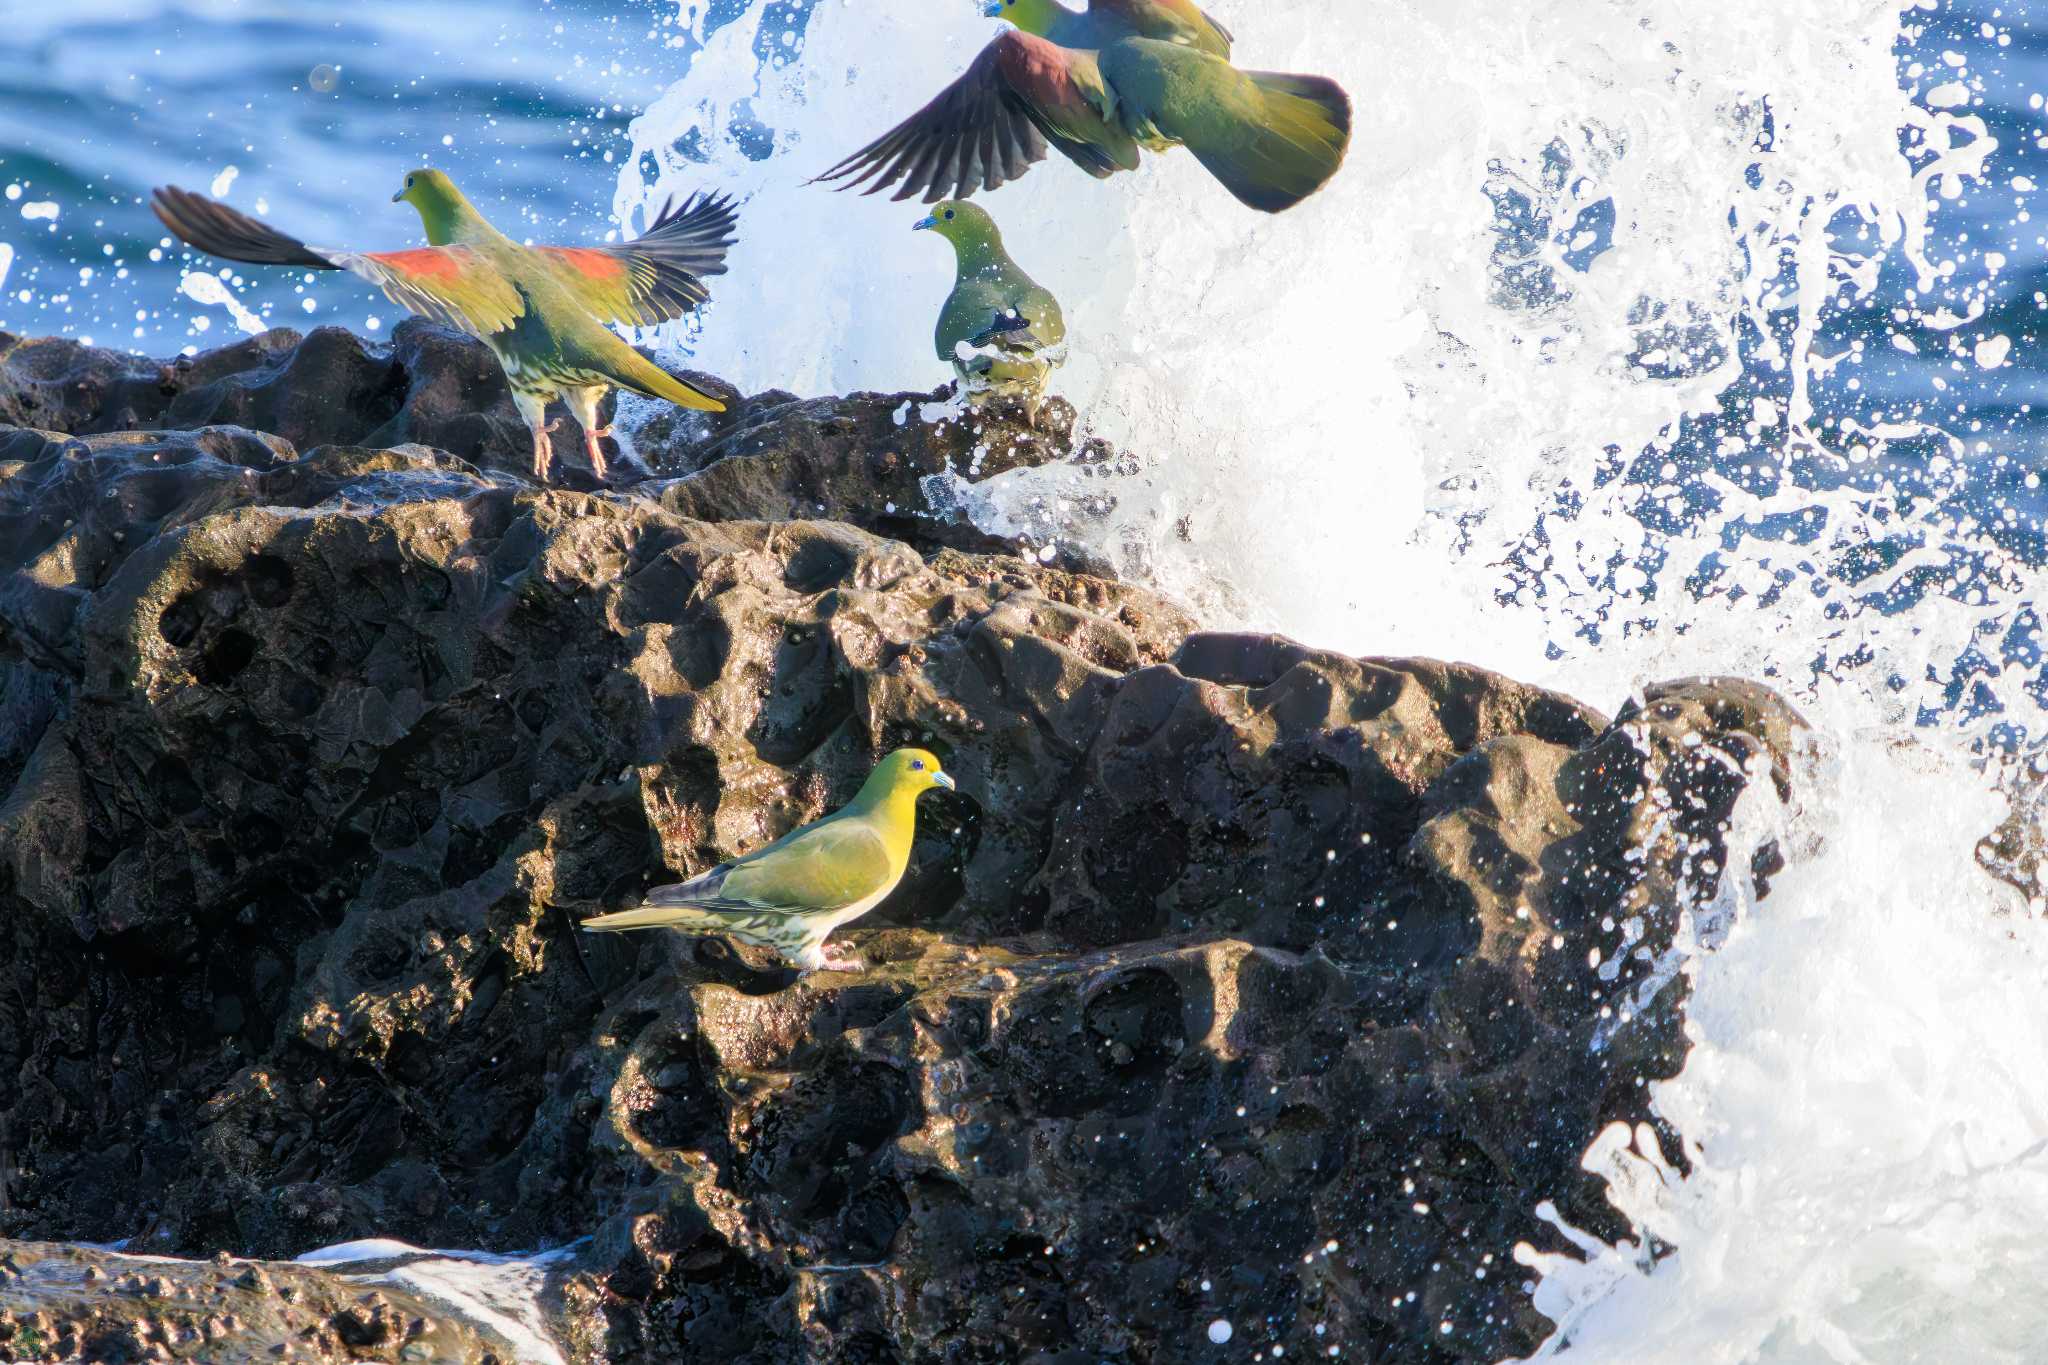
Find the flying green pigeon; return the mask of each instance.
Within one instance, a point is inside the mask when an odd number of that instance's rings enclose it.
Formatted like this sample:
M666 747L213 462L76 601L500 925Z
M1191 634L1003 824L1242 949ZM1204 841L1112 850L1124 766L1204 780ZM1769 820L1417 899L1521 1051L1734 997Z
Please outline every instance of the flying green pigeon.
M847 806L744 857L720 865L684 883L653 889L639 908L585 919L580 927L602 932L667 926L700 935L723 935L776 951L803 970L861 970L860 958L841 955L825 941L835 929L869 912L894 889L906 871L914 836L917 796L934 787L955 788L931 753L907 747L887 755Z
M1227 61L1231 54L1232 34L1190 0L1089 0L1086 12L1071 11L1055 0L989 0L984 12L1065 48L1098 50L1123 37L1146 37L1193 46Z
M1064 358L1065 325L1058 300L1016 265L1007 252L999 229L987 211L966 201L942 201L914 228L933 231L953 243L957 265L956 283L941 312L934 336L938 354L953 365L970 402L988 395L1015 396L1024 400L1031 421L1035 424L1040 397L1051 372Z
M1020 177L1053 146L1098 179L1138 167L1141 151L1186 146L1241 203L1277 213L1301 202L1336 174L1348 147L1352 116L1349 98L1337 83L1321 77L1238 70L1227 59L1230 37L1187 0L1095 0L1085 14L1069 11L1050 0L990 0L989 12L1020 23L988 44L963 76L896 128L817 177L873 193L902 182L893 198L960 199Z
M598 439L611 433L598 425L598 403L612 385L697 410L722 411L724 404L651 364L609 328L608 320L644 326L680 318L709 298L702 277L722 273L736 218L731 198L697 196L660 214L644 236L622 245L599 247L525 247L496 230L438 169L409 172L393 202L410 201L422 218L429 247L371 253L308 246L224 205L176 187L157 189L152 203L158 217L176 236L204 252L235 261L310 269L345 269L378 285L395 304L482 339L499 359L533 440L535 478L546 481L552 453L544 412L549 400L562 395L585 433L589 461L600 480L607 472Z

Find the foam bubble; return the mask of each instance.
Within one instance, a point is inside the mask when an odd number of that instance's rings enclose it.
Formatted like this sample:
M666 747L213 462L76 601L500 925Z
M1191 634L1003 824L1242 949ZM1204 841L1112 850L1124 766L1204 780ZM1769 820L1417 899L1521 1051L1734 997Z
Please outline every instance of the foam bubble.
M199 304L225 308L239 329L250 335L262 334L267 328L263 321L239 301L220 277L203 271L189 271L180 278L180 291Z

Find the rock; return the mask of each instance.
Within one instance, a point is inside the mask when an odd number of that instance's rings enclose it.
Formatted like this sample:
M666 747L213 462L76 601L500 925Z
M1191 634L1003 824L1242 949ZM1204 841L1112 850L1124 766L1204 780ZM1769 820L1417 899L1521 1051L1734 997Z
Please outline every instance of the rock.
M1020 544L990 537L950 510L935 506L925 480L950 476L970 481L1075 455L1072 408L1060 400L1049 404L1038 431L1022 425L1020 415L989 411L972 414L947 406L944 390L927 395L865 393L805 401L775 391L743 401L696 445L648 440L642 445L660 469L679 469L679 476L641 490L675 512L702 520L837 519L928 549L943 545L968 550L1015 551ZM1054 547L1062 568L1092 568L1070 548ZM917 415L928 408L936 414L930 421Z
M496 360L481 343L436 324L412 318L397 324L388 343L372 343L334 326L303 335L283 328L196 356L161 363L61 339L26 340L0 332L0 422L87 437L116 432L245 429L283 458L326 445L378 449L415 444L446 453L466 466L528 481L531 473L531 441ZM804 401L777 390L747 398L716 378L690 373L684 377L731 405L725 414L692 413L641 399L633 429L641 467L615 459L614 487L660 479L647 493L683 515L709 520L829 518L849 521L925 548L1016 549L979 532L950 504L934 507L923 480L949 471L970 480L1074 455L1073 411L1062 402L1049 405L1042 431L1027 429L1016 412L917 418L923 408L944 409L943 394L864 394ZM575 423L557 403L555 478L569 487L594 488Z
M147 1262L154 1273L148 1298L140 1298L96 1287L137 1262L116 1252L38 1242L4 1243L25 1269L19 1278L0 1285L0 1361L86 1360L114 1365L156 1359L202 1360L227 1365L285 1356L317 1364L424 1359L463 1365L516 1359L514 1344L488 1326L458 1322L442 1307L396 1287L374 1291L374 1305L345 1276L289 1263L239 1267L232 1261ZM266 1293L249 1292L250 1273L294 1285L303 1311L287 1312ZM403 1354L416 1345L424 1354Z
M283 327L200 355L160 363L59 339L26 340L0 334L0 421L84 436L141 428L182 429L234 426L265 431L302 450L329 444L383 447L412 443L431 445L472 463L514 473L531 471L530 442L495 359L481 343L436 325L410 319L395 328L390 343L371 344L338 327L320 327L303 336Z
M1724 874L1766 885L1787 851L1730 844L1734 804L1754 782L1795 801L1800 721L1773 693L1730 679L1662 684L1608 718L1575 701L1460 664L1346 657L1270 637L1204 633L1169 601L1071 566L993 553L911 517L895 539L836 520L782 520L807 499L880 527L871 496L960 465L963 435L872 395L811 403L765 394L664 438L663 479L603 496L536 488L492 452L348 446L221 426L153 433L0 432L0 917L9 951L0 1024L0 1124L19 1137L0 1233L281 1257L358 1236L507 1250L588 1240L549 1266L543 1299L572 1358L813 1360L1208 1359L1201 1324L1302 1356L1338 1342L1388 1362L1497 1359L1529 1352L1547 1333L1510 1261L1516 1242L1562 1249L1538 1202L1603 1235L1624 1231L1578 1156L1608 1122L1647 1120L1645 1086L1684 1061L1681 916L1706 920ZM928 797L905 884L853 934L872 971L806 977L715 940L577 934L575 920L760 844L849 798L878 754L908 741L936 748L961 789ZM24 342L2 359L19 403L64 400L21 374L98 374L99 414L142 380L77 351L70 371ZM310 1305L336 1343L399 1351L410 1320L393 1304ZM237 1293L287 1306L304 1285L244 1281Z

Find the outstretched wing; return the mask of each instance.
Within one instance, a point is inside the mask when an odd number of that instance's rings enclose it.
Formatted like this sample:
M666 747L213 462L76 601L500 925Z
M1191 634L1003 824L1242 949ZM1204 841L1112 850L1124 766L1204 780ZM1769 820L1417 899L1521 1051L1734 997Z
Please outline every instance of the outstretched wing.
M1119 167L1103 151L1073 135L1095 113L1085 92L1076 84L1069 59L1075 55L1033 35L1009 30L986 46L963 76L896 128L817 177L821 181L843 180L842 190L867 183L866 194L903 182L892 198L900 201L922 193L926 202L968 197L979 189L993 190L1022 175L1045 156L1048 142L1096 176L1107 176Z
M344 269L374 283L395 304L481 338L507 329L527 311L518 290L470 248L458 246L420 248L386 253L367 253L312 247L219 202L174 186L156 189L151 207L171 232L195 248L232 261L310 269Z
M725 273L724 253L735 242L736 205L732 197L699 194L677 207L672 201L644 235L626 244L596 248L548 247L535 249L535 254L551 264L566 285L600 317L636 325L649 325L681 318L709 299L703 277Z
M246 263L291 266L312 269L339 269L338 264L294 239L221 203L175 186L157 188L153 193L152 208L161 222L176 236L200 250L227 259Z

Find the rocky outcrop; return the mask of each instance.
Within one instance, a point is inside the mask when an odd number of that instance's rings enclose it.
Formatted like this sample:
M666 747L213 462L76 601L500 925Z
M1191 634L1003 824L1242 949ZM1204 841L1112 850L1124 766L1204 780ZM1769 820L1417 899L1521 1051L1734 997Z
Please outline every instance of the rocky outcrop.
M54 1360L79 1360L101 1365L180 1360L226 1365L291 1360L307 1365L432 1362L448 1365L513 1365L521 1360L519 1346L488 1326L462 1322L441 1306L392 1284L366 1287L320 1270L297 1265L238 1261L224 1255L203 1262L131 1257L89 1248L11 1241L0 1254L0 1361L37 1365Z
M742 402L716 428L665 433L664 478L604 495L534 488L504 452L358 444L410 415L331 437L220 427L78 436L0 431L0 926L10 950L0 1005L0 1119L15 1154L0 1229L17 1238L132 1238L147 1251L285 1256L358 1235L500 1250L589 1239L551 1270L549 1298L566 1351L583 1360L1220 1360L1208 1325L1232 1323L1232 1346L1390 1361L1495 1360L1544 1337L1511 1247L1559 1245L1539 1201L1594 1231L1623 1232L1578 1157L1607 1122L1646 1119L1645 1086L1683 1061L1681 927L1729 875L1765 882L1779 854L1728 845L1730 810L1752 782L1791 796L1798 718L1762 688L1710 679L1654 687L1613 716L1465 665L1342 656L1267 637L1208 634L1160 597L1056 562L959 548L967 533L861 503L891 467L975 475L1007 460L926 421L910 400L768 398ZM961 790L927 797L910 876L854 936L873 971L804 978L714 940L578 936L574 920L771 838L847 799L878 752L912 741L938 750ZM132 361L69 409L46 356L28 367L8 352L8 413L213 419L187 383L145 417ZM404 395L471 390L422 355L453 340L400 330ZM252 341L276 406L319 332L295 349ZM879 529L804 517L788 490ZM189 370L246 393L217 353Z
M531 441L495 359L479 343L417 319L408 319L381 345L329 326L304 335L280 328L217 350L162 363L62 339L23 340L0 332L0 423L88 437L146 429L196 431L231 427L257 433L285 458L326 445L378 449L417 444L444 453L481 472L531 482ZM924 549L1015 550L979 531L945 501L935 507L924 482L937 474L978 480L1013 469L1076 456L1093 468L1115 458L1100 442L1076 441L1072 407L1053 399L1036 429L1020 424L1021 412L995 407L968 414L937 393L864 394L806 401L779 390L746 397L715 377L689 372L691 382L730 405L722 414L696 413L640 400L615 427L630 433L632 458L619 458L619 442L607 440L614 489L633 489L685 516L711 520L830 518L858 525ZM582 454L581 432L557 403L555 483L589 492L599 486ZM1071 551L1037 546L1064 567L1084 567ZM601 411L613 422L614 398Z

